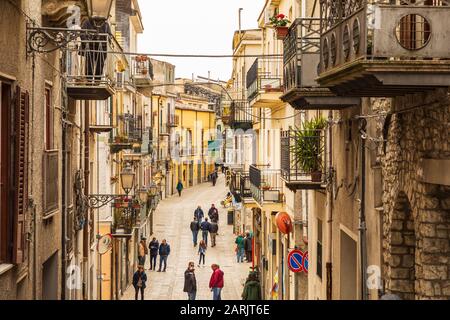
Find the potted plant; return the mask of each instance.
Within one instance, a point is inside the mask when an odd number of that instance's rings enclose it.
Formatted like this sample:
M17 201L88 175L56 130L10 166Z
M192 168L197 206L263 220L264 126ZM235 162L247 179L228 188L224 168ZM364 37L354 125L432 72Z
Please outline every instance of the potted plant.
M324 149L324 145L321 140L321 132L326 126L326 120L322 117L318 117L308 121L303 122L303 130L295 130L293 138L294 142L291 148L291 152L293 153L295 165L299 167L304 172L311 175L312 182L320 182L322 179L322 168L323 170L322 156Z
M290 23L290 19L289 21L284 14L278 14L269 19L272 26L274 26L277 32L277 39L279 40L283 40L287 37L289 28L288 25Z

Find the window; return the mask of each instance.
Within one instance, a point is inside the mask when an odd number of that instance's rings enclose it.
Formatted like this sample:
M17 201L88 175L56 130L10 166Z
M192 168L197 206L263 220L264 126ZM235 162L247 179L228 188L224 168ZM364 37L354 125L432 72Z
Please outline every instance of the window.
M29 99L28 92L22 92L19 86L17 87L13 99L12 88L10 84L0 82L0 183L0 263L12 263L19 264L24 262L26 258L25 223L25 217L28 199L27 198L27 164L28 144L27 125L28 121Z
M51 90L51 88L47 87L45 89L45 104L44 108L45 116L45 144L46 150L52 150L54 146L54 111Z
M319 219L317 219L317 253L316 255L317 257L316 272L320 279L322 279L322 221Z

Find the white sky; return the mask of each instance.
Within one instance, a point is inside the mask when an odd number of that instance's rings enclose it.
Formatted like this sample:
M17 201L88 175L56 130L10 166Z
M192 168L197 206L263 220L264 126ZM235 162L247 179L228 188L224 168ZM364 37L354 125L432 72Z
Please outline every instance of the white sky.
M238 9L243 7L241 22L242 29L257 28L257 20L266 0L139 0L145 30L138 40L139 44L138 51L144 53L207 54L232 54L232 39L234 31L238 29ZM217 58L213 59L153 57L159 60L167 61L176 65L176 77L185 77L190 78L193 74L207 77L210 70L212 78L227 81L231 75L231 58Z

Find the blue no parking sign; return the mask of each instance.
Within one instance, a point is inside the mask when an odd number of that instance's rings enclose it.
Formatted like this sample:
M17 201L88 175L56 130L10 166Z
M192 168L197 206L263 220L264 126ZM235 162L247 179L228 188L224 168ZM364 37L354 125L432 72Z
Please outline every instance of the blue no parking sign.
M289 269L293 272L302 272L304 268L303 267L303 262L304 258L303 257L304 255L302 251L298 250L294 250L289 253L287 261L288 261L288 265Z
M292 250L288 255L287 262L288 260L288 265L289 269L293 272L303 272L303 270L306 274L308 271L308 253L307 251L303 253L302 251L298 250Z

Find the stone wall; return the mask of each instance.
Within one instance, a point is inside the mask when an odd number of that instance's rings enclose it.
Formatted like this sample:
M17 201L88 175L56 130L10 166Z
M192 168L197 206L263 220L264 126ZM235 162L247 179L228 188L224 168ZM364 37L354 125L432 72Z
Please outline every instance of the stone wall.
M450 104L447 92L442 89L430 93L413 95L394 99L392 105L393 114L389 124L385 126L387 142L383 159L383 204L384 208L383 225L383 256L384 260L383 273L386 291L398 295L404 299L450 299L450 186L435 185L422 182L419 176L419 163L421 158L442 159L450 159Z

